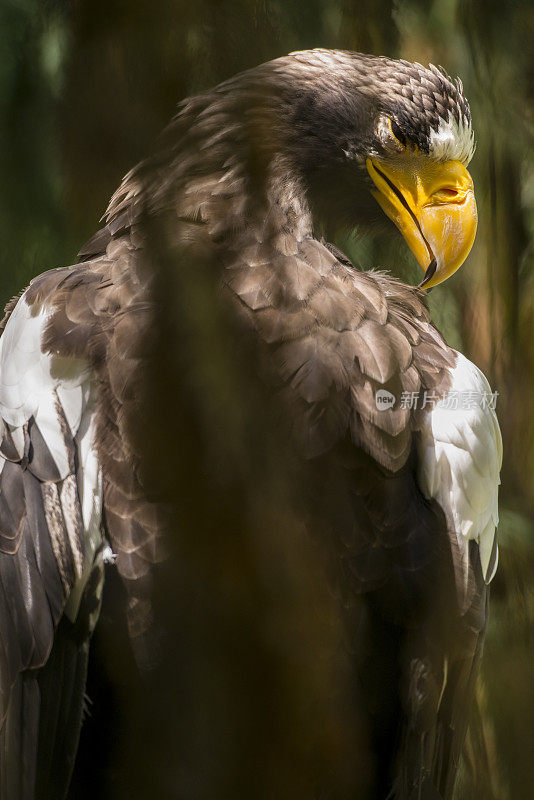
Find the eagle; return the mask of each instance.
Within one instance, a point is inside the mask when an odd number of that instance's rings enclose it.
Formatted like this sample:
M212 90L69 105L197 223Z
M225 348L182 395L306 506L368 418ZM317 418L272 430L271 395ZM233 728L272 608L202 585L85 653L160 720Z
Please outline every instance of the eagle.
M150 333L159 316L153 276L165 251L149 233L163 220L166 235L183 258L210 259L212 285L254 349L300 459L320 465L329 454L340 453L345 507L341 532L330 526L344 592L358 597L365 614L357 663L366 727L377 767L370 798L445 800L452 797L487 626L489 584L497 568L497 501L502 444L490 386L479 369L447 344L430 319L425 295L461 267L473 244L477 223L473 181L466 167L476 149L470 111L460 80L453 81L442 68L352 52L318 49L292 53L235 76L210 91L183 101L149 157L126 175L109 203L103 226L82 249L75 264L43 272L7 306L0 341L0 792L2 800L65 797L68 788L81 727L89 645L100 611L105 562L113 562L126 587L128 627L140 662L149 658L156 565L163 557L166 510L145 483L138 411L149 372ZM382 221L401 234L424 274L420 286L412 287L384 271L361 271L330 240L341 230L364 230Z

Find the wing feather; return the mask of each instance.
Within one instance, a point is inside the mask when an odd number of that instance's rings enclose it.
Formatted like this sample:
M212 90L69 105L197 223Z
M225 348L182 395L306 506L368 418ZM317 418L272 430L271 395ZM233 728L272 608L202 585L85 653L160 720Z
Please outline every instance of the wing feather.
M259 333L282 385L282 394L296 434L308 456L317 457L342 450L344 467L335 482L346 481L352 509L345 520L338 510L339 588L353 631L362 631L357 646L363 663L363 683L368 687L370 727L380 749L389 736L392 754L399 747L400 765L394 795L406 799L419 790L422 796L450 796L465 729L486 623L486 592L481 574L491 577L497 560L493 536L498 478L500 438L493 414L487 413L452 424L425 409L424 397L443 398L454 383L459 358L432 325L420 293L381 273L361 273L331 247L308 236L290 243L286 233L282 246L273 238L270 262L258 257L258 250L266 251L268 242L240 251L248 263L232 262L228 267L228 288L239 298L241 311ZM372 698L384 691L384 681L398 689L386 715L377 717ZM306 260L310 268L298 288L287 281L288 261ZM366 597L366 612L384 635L373 641L373 625L356 616L358 592ZM376 403L380 389L394 399L385 410ZM384 680L376 686L377 670ZM391 789L385 778L384 795Z
M3 431L0 456L0 768L2 795L10 800L33 796L37 764L37 739L40 725L51 724L46 718L61 700L48 698L38 689L39 671L47 662L57 637L58 626L64 613L76 620L83 590L98 560L97 551L101 541L101 479L94 455L94 413L86 363L43 351L43 339L52 314L46 303L32 307L24 294L12 308L0 340L0 409ZM53 275L38 281L33 293L39 289L44 302L44 289L65 281L65 271L54 271ZM83 695L83 684L77 689Z

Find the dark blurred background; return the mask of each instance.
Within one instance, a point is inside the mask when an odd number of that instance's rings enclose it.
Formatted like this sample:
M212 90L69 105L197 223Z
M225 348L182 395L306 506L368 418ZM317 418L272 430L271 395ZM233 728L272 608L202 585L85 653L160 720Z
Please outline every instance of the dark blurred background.
M500 541L501 565L493 585L491 620L479 693L493 794L503 800L526 800L534 794L534 486L534 150L534 1L523 0L215 0L0 0L0 297L6 301L45 268L71 263L81 245L96 229L109 197L126 171L151 150L151 142L172 116L177 100L210 87L237 72L293 50L319 46L357 50L443 65L451 75L460 75L472 109L478 144L472 167L479 210L479 230L473 252L460 272L429 297L434 319L449 341L480 366L499 393L498 414L504 437L505 455L502 475ZM100 634L96 638L90 676L88 712L70 798L239 796L234 790L195 786L195 765L215 741L222 760L228 756L214 730L212 743L205 739L213 706L206 705L207 718L194 733L198 740L190 750L190 774L161 789L156 773L166 769L168 750L157 760L157 740L142 726L151 715L140 699L146 691L132 664L125 634L118 622L122 592L110 575ZM412 284L419 280L417 268L403 241L369 235L337 243L362 267L392 268ZM261 754L266 740L278 737L281 746L269 750L269 770L285 782L285 793L275 783L257 797L306 797L306 786L291 787L303 754L294 746L298 728L280 734L281 716L254 752ZM300 652L284 685L291 699L305 695L305 687L291 683L307 656ZM285 602L292 608L295 592L304 609L310 588L286 589ZM199 642L210 615L199 615L199 631L185 636L185 642ZM331 730L321 745L340 756L340 746ZM248 666L265 668L263 642ZM267 680L265 702L279 702L280 693ZM316 630L303 637L312 658ZM181 713L168 706L162 716ZM244 630L254 629L253 613ZM275 675L284 653L272 666ZM141 771L142 760L153 766ZM290 624L284 635L291 642Z

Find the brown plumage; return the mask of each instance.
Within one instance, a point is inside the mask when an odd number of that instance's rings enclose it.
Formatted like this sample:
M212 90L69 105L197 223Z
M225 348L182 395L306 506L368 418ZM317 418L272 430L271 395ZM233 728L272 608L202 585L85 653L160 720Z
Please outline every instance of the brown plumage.
M485 624L485 588L473 543L467 612L459 613L457 540L437 502L424 497L418 482L416 445L424 410L396 405L386 414L376 407L376 392L446 394L457 358L432 324L422 293L381 272L361 272L318 233L319 220L329 229L378 217L362 167L366 154L381 146L372 136L378 113L388 113L402 136L429 154L431 130L449 115L470 124L469 110L460 88L439 71L386 59L317 50L274 61L226 82L207 94L184 101L153 156L128 174L111 200L104 227L82 248L77 265L44 273L33 281L23 298L33 316L45 314L41 347L53 378L63 370L85 375L88 395L83 419L94 420L94 448L102 478L102 526L127 589L129 628L140 660L149 661L153 567L162 558L165 511L143 475L143 390L158 312L151 285L158 256L151 231L163 232L162 254L168 247L181 258L212 260L222 299L247 336L254 336L268 392L276 392L301 456L335 471L346 501L333 516L334 581L343 600L348 630L362 632L354 659L367 694L368 728L381 771L376 778L373 797L451 798ZM47 557L29 591L47 595L45 619L27 625L25 608L2 637L3 745L0 756L13 772L14 744L9 745L10 714L30 668L43 667L63 625L86 625L80 658L84 659L96 614L81 613L88 603L98 608L102 542L87 555L79 496L72 499L74 523L66 533L67 500L62 487L81 480L77 440L58 396L55 409L69 464L62 472L30 413L17 444L8 425L0 448L6 463L0 479L0 579L5 593L13 563L33 563L27 549L38 541L37 559ZM5 800L32 798L34 775L16 773L3 788ZM77 612L62 616L84 570L89 574ZM21 738L15 747L36 747L39 705L32 710L30 746ZM73 719L69 758L75 753L80 718ZM365 613L349 599L363 594ZM83 694L84 667L77 682ZM381 692L388 702L375 707Z

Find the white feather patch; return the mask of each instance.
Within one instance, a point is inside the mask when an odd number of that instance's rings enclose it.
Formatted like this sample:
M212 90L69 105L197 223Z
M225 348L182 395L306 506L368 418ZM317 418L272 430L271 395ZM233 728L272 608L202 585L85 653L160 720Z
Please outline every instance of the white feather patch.
M81 413L80 386L88 381L87 366L78 359L67 359L43 353L41 346L50 311L44 306L36 312L27 304L24 294L16 305L0 338L0 414L6 422L15 427L20 427L34 415L41 404L49 404L52 391L61 387L61 400L65 402L64 408L70 427L78 428Z
M449 113L448 121L441 119L438 128L430 130L430 155L438 161L458 160L465 165L469 163L473 156L475 149L474 134L470 123L461 116L459 122Z
M23 295L16 305L0 338L0 416L8 425L13 441L21 456L24 445L24 426L33 416L57 467L61 480L58 484L44 483L42 489L46 516L54 552L59 566L63 563L63 552L67 547L72 551L77 579L72 589L64 611L72 621L76 618L82 593L102 545L102 477L94 444L94 426L95 404L91 378L87 364L79 359L67 358L42 352L43 337L51 312L45 305L36 310L29 306ZM78 450L76 475L70 462L65 440L65 424L62 411ZM5 461L0 457L0 471Z
M419 442L419 484L426 497L435 499L443 510L450 528L456 535L465 570L463 579L467 581L468 543L472 538L478 543L485 582L492 580L497 564L497 557L491 562L498 516L498 498L499 474L502 461L502 440L495 412L492 406L490 386L482 372L458 352L456 366L451 371L451 386L448 399L431 407L426 414Z

